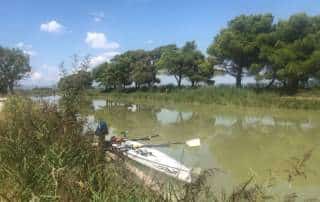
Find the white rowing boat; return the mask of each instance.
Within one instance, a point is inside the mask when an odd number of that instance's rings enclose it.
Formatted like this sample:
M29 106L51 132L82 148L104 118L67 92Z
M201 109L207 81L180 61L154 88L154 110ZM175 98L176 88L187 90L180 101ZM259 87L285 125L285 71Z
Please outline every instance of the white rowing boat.
M145 166L166 174L182 181L190 183L192 179L191 169L169 156L162 152L156 149L147 147L143 147L143 144L135 141L128 140L122 143L118 148L130 148L123 150L123 154L129 158Z

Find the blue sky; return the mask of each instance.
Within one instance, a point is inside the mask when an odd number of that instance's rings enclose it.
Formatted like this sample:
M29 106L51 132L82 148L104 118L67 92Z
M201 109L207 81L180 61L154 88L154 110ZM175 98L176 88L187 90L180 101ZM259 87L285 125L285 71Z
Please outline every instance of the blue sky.
M89 0L85 1L75 0L57 0L53 1L37 0L0 0L0 24L1 28L0 35L0 45L8 47L20 47L27 53L31 55L31 62L33 69L31 76L22 83L29 85L46 85L55 83L58 78L58 64L62 61L68 61L73 54L85 55L89 53L92 57L92 65L109 59L116 54L131 49L151 49L158 46L173 43L180 45L189 40L194 40L198 43L198 47L204 52L220 29L226 26L227 22L237 15L244 14L264 13L268 12L273 14L278 19L284 19L297 12L305 12L311 15L320 14L320 0L314 0L204 0Z

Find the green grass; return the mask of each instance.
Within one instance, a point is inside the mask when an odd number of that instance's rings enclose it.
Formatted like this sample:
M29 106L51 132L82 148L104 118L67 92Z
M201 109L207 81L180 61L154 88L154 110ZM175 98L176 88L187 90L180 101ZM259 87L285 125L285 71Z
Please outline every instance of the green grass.
M80 121L74 122L67 121L62 113L54 106L44 104L40 106L33 103L27 99L22 99L18 97L12 97L6 104L4 113L6 119L0 122L0 201L28 201L32 200L41 201L157 201L161 199L157 194L148 190L131 175L127 171L121 162L106 162L104 152L91 146L92 140L88 137L80 136L82 128Z
M128 171L126 166L121 159L112 161L108 160L102 148L92 147L93 137L90 133L82 134L84 121L78 118L74 119L67 113L56 106L46 103L36 103L27 98L14 96L7 99L3 113L5 118L0 121L0 201L138 201L145 201L149 202L156 201L176 201L177 197L182 201L195 201L201 198L207 202L207 194L203 189L206 173L194 183L188 185L178 184L178 191L171 188L176 184L158 184L162 189L158 191L153 191L134 175Z
M264 107L266 108L271 107L293 109L320 109L320 90L306 91L301 91L294 95L289 96L276 90L264 90L258 91L251 88L247 88L217 87L205 87L196 89L186 88L178 89L176 88L167 90L161 89L142 91L141 90L129 92L116 92L104 93L90 92L89 95L94 96L105 95L115 99L124 99L134 101L161 102L171 102L193 104L205 104L228 105L246 107Z

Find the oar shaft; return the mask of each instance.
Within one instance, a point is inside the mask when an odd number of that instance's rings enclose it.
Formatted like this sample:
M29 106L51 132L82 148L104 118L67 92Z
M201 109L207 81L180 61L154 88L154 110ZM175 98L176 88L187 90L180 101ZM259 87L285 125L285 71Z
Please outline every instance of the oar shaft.
M149 147L170 147L170 144L164 143L166 144L151 144L139 146L138 148Z
M151 138L154 138L160 136L157 134L156 135L146 136L148 137L135 138L131 138L130 140L134 141L138 141L141 140L139 141L144 140L151 140Z
M186 143L178 142L174 142L172 143L157 144L148 144L140 146L137 148L146 147L170 147L172 145L184 144Z

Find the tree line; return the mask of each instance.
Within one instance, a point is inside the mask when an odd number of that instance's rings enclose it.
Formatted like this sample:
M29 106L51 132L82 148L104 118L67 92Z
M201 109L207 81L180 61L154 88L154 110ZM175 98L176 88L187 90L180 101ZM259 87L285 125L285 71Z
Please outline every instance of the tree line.
M185 78L189 80L193 87L201 82L209 83L211 78L213 77L214 67L206 57L198 50L195 41L186 42L186 44L180 48L173 44L159 47L150 51L140 50L128 51L120 55L116 56L109 62L103 63L93 70L93 78L107 88L126 88L126 86L134 84L136 88L145 87L151 87L160 82L157 76L160 72L174 76L179 87L181 86L182 79Z
M296 90L301 87L306 87L310 80L319 80L320 76L320 16L309 16L304 13L298 13L290 17L286 20L275 21L274 16L270 14L241 15L229 21L227 27L223 29L217 34L207 50L207 57L199 51L194 41L188 42L180 48L173 44L160 47L150 51L141 50L129 51L117 56L110 61L96 67L93 74L96 81L107 88L123 88L134 83L136 87L147 86L152 86L160 81L155 77L159 72L174 76L179 88L183 78L189 80L192 86L202 83L209 84L213 82L211 79L217 71L233 76L235 78L237 87L241 87L244 76L254 76L257 81L264 81L266 88L276 85L291 90Z
M253 75L258 80L269 80L270 82L267 87L272 86L275 82L281 86L291 90L295 90L300 87L305 87L310 79L320 79L320 16L309 16L304 13L300 13L291 16L288 20L280 20L276 24L274 18L271 14L253 15L246 16L242 15L232 20L228 23L228 27L220 31L208 49L208 54L217 58L224 71L236 78L236 86L240 87L242 79L244 75Z

